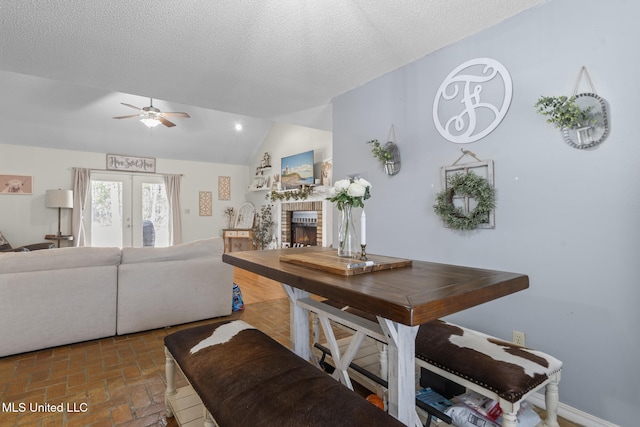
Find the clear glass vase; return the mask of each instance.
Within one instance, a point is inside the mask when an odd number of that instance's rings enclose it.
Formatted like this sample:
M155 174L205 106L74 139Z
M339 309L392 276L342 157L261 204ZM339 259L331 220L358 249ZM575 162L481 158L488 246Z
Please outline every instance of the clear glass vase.
M352 217L352 206L348 204L344 204L342 210L340 210L338 236L338 256L352 258L356 258L358 254L358 238L355 226Z

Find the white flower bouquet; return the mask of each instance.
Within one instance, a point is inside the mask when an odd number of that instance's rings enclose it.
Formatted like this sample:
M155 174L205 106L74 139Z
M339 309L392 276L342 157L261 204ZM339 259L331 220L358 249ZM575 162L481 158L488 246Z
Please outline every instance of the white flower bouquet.
M361 178L355 179L343 179L336 182L330 191L330 196L326 199L337 204L338 209L342 211L346 204L353 207L364 207L364 200L370 199L370 192L371 184L367 181Z

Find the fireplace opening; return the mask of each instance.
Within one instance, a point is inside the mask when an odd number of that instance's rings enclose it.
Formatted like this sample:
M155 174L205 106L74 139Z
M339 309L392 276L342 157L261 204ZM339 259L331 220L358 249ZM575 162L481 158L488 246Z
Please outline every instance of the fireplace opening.
M318 215L316 211L293 211L291 214L291 247L318 246L317 239Z

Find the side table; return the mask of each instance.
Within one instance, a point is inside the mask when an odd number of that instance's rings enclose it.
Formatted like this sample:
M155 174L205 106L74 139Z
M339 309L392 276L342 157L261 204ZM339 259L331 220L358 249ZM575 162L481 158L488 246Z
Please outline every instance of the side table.
M57 248L61 248L61 241L73 241L73 235L63 235L59 236L55 235L46 235L43 237L47 240L53 241L57 242Z

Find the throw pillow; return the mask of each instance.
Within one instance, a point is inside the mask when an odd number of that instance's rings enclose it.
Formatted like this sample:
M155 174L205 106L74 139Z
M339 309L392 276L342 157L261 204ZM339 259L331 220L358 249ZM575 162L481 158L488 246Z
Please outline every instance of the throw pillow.
M0 233L0 251L2 250L11 249L11 246L4 236L3 236L1 232Z

